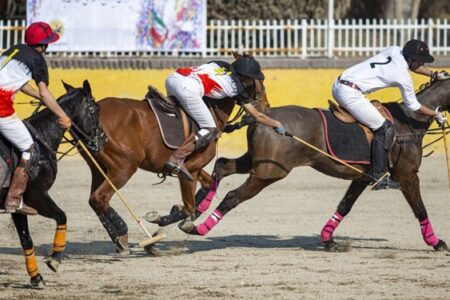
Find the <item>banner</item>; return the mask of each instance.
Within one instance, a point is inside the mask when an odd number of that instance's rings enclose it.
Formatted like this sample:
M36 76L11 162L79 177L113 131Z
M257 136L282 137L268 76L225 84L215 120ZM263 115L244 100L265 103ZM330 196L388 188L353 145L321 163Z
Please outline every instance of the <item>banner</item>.
M42 21L49 23L61 36L59 41L49 47L49 51L185 51L194 52L203 51L206 47L206 0L57 0L27 0L27 23Z

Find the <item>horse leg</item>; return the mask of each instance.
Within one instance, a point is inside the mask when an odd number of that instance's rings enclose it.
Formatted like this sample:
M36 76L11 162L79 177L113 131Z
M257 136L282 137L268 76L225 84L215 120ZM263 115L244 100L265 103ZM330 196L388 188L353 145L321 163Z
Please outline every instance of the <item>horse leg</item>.
M54 219L56 223L56 227L53 244L52 254L47 258L46 263L47 265L52 271L57 272L62 259L65 248L66 243L67 223L67 218L64 211L60 209L46 191L39 190L35 189L30 189L25 196L32 199L33 207L35 207L41 216L48 218Z
M180 223L179 228L186 233L194 235L206 235L224 216L227 213L241 203L253 197L266 187L282 178L262 178L252 173L249 178L238 188L227 193L225 197L219 205L207 219L201 224L196 226L192 221L187 221Z
M340 224L344 218L351 210L354 204L358 198L368 185L368 181L353 180L351 184L347 190L343 198L338 205L337 210L334 214L328 221L323 228L321 232L321 240L324 244L325 250L332 252L340 252L347 251L347 247L338 243L334 241L333 236L334 232Z
M109 202L114 193L114 191L110 185L97 170L92 170L92 184L91 191L93 191L88 202L97 215L112 241L116 244L116 250L119 255L129 255L130 251L128 245L128 228L126 223L122 218L109 204ZM124 185L136 170L136 168L127 170L125 169L110 171L107 175L116 188L119 189Z
M197 191L195 198L196 209L193 216L192 221L198 218L202 214L209 209L211 203L217 191L220 181L225 177L234 174L245 174L250 172L252 167L252 158L248 152L236 159L219 158L215 164L212 176L209 176L203 169L200 174L199 179L202 184L202 188Z
M437 251L448 251L448 248L445 242L437 237L434 232L431 222L428 217L426 209L422 200L420 190L419 179L416 173L412 173L409 177L404 178L399 182L401 186L401 190L406 199L414 213L415 217L419 220L422 236L426 244L433 247Z
M26 267L28 273L30 277L30 282L32 287L38 287L41 285L45 285L43 278L39 272L39 270L36 258L32 239L29 232L28 225L27 217L28 216L16 213L11 214L15 226L19 236L21 245L24 252Z
M195 188L197 183L197 173L192 173L194 181L189 181L179 178L182 197L184 206L176 209L172 208L169 214L165 216L161 216L156 212L150 212L146 214L145 218L148 222L157 224L160 226L166 226L185 219L190 216L194 213L195 206L194 197Z

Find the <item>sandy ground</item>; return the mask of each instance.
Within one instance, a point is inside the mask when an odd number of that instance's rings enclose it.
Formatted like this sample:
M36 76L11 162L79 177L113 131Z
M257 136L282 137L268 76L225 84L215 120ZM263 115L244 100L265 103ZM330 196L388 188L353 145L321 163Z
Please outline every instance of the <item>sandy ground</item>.
M194 237L183 234L175 225L163 229L169 237L158 245L160 256L148 255L141 249L135 249L130 257L119 257L114 254L115 248L87 202L90 180L88 168L82 160L68 160L60 163L60 172L51 194L68 215L68 242L65 259L56 274L44 265L45 255L50 252L55 226L53 221L39 216L29 218L32 236L37 249L40 270L48 285L41 290L30 289L21 248L10 218L0 214L0 299L98 299L176 299L420 299L450 299L450 253L435 252L423 242L418 223L400 192L396 191L365 192L336 233L337 240L349 242L352 248L348 253L325 253L318 236L323 225L333 213L349 182L325 176L309 168L297 168L288 178L271 186L227 215L207 237ZM445 157L435 155L425 159L420 173L423 197L436 233L442 239L450 243L450 206ZM163 185L151 186L158 181L155 175L139 171L122 191L140 216L151 210L167 212L180 198L176 179L169 179ZM146 237L117 197L111 203L129 224L130 243L135 245ZM216 207L220 198L244 180L242 174L224 179L211 208ZM158 226L146 223L150 232L156 231Z

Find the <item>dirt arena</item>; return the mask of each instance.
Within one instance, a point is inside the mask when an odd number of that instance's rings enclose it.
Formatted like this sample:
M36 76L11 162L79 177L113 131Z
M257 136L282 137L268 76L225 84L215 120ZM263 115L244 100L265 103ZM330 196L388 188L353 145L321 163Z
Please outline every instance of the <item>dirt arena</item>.
M48 287L38 290L30 288L21 248L11 220L7 215L0 215L0 299L212 299L450 299L450 253L435 252L423 242L418 223L400 192L396 191L365 192L336 233L337 240L350 243L352 250L346 253L325 253L317 235L334 210L348 185L346 181L327 177L309 168L297 168L288 178L271 186L251 200L229 213L207 237L194 237L183 234L175 225L163 229L168 238L157 245L157 255L148 256L142 249L134 249L130 257L119 257L114 254L115 248L88 203L90 176L87 166L81 159L61 161L57 181L51 191L53 197L65 211L68 217L68 242L65 259L61 265L58 273L54 273L44 265L45 255L50 251L55 225L54 221L38 217L30 217L31 232L37 250L40 269ZM437 236L450 243L450 205L445 157L437 155L424 159L420 174L423 197ZM167 212L173 204L180 202L177 181L171 178L159 186L151 186L158 181L155 175L139 171L122 191L141 217L148 211ZM129 224L130 244L135 245L146 237L116 196L111 203ZM225 179L219 189L218 198L224 197L227 191L239 185L246 177L237 175ZM145 224L151 233L159 229L155 225ZM216 197L211 208L219 203Z

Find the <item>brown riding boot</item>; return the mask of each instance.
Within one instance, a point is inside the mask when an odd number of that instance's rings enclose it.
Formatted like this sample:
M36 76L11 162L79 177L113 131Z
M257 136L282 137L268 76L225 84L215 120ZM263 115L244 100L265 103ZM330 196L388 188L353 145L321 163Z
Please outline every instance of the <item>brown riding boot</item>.
M10 184L5 202L5 213L20 213L26 215L35 215L39 212L33 208L26 205L23 201L22 195L26 189L29 176L26 171L24 167L20 166L15 169L15 170Z
M193 181L193 178L189 171L185 168L184 163L185 158L191 154L195 149L195 134L190 134L192 135L188 136L181 146L176 150L165 164L164 167L164 171L171 174L175 174L178 176L190 181Z

